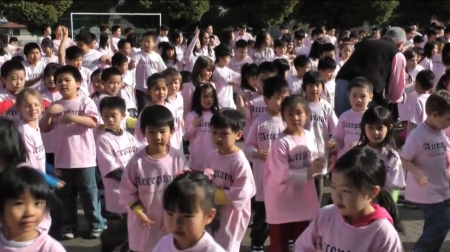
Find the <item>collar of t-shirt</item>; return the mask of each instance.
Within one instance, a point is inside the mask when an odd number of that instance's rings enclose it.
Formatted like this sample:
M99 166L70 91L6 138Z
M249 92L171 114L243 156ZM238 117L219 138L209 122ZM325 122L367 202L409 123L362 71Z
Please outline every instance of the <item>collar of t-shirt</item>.
M386 209L382 207L377 204L372 204L373 209L374 207L374 212L371 213L362 217L361 219L356 222L351 224L352 226L357 227L362 227L367 226L373 222L380 219L387 219L392 225L393 223L392 217L389 214Z
M5 245L9 247L16 248L24 248L29 246L39 237L40 233L39 234L36 238L30 241L27 241L19 242L7 240L5 236L3 230L0 234L0 239L4 245Z
M105 131L114 135L119 136L123 135L123 130L121 129L117 132L106 128Z

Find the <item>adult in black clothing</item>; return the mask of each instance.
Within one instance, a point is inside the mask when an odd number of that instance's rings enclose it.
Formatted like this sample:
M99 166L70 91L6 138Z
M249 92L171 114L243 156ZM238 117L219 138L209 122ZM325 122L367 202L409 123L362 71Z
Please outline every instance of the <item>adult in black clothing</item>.
M338 117L343 113L351 108L348 91L347 89L350 81L357 77L362 76L370 80L374 87L374 96L371 105L377 105L388 106L389 103L398 103L403 101L404 97L406 60L401 51L406 40L406 35L404 30L399 27L392 27L387 30L383 38L375 40L368 40L357 43L351 56L339 71L336 77L335 106L335 112Z

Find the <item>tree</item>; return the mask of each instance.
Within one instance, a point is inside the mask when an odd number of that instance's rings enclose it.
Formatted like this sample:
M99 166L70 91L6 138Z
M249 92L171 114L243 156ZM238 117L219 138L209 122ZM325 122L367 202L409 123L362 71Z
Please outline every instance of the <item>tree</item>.
M414 2L412 5L411 1L399 0L399 5L394 12L394 16L393 21L406 26L410 25L411 23L429 25L432 17L434 14L438 20L444 23L450 22L450 2L443 0L433 0L424 2L420 1Z
M28 1L23 0L19 1L3 1L3 13L10 22L12 22L25 25L32 35L41 32L36 30L39 27L55 23L70 6L72 4L72 0L60 0L56 1L52 0Z
M119 14L122 13L162 13L162 21L166 23L173 19L184 19L192 21L196 21L200 20L203 14L210 8L210 4L208 0L173 0L169 1L165 0L141 0L137 1L129 0L125 0L123 4L118 6L116 10ZM159 29L159 20L154 17L141 16L135 15L137 16L121 16L138 28L155 28Z
M92 5L92 1L80 0L72 0L73 2L71 6L66 11L63 16L69 19L71 12L102 13L110 13L113 8L118 4L118 0L109 0L99 1ZM73 16L73 21L74 29L89 28L103 24L108 24L110 20L110 15L89 15L84 16L80 15Z
M315 1L309 0L304 2L302 6L297 6L295 13L296 15L296 19L303 22L317 25L322 24L332 25L333 26L340 29L346 29L356 27L361 25L365 22L369 22L371 24L380 24L387 21L391 17L393 10L399 5L398 0L383 0L361 1L356 0L334 1Z

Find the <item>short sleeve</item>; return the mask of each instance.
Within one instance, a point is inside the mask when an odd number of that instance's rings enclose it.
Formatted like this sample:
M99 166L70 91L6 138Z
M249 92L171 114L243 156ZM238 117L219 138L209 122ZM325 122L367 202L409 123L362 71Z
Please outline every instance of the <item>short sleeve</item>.
M401 158L406 159L404 160L412 161L415 156L420 152L421 148L420 144L417 138L416 134L410 134L407 138L405 143L400 154Z
M94 101L88 97L83 97L82 100L82 104L84 112L84 115L90 117L95 120L95 121L98 125L99 119L99 115L97 107Z

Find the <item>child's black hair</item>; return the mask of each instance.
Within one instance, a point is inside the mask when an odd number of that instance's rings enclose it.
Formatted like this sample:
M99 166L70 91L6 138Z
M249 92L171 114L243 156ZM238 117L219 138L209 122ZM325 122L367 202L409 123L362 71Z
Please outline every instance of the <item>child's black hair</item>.
M9 169L1 173L0 178L0 215L3 219L5 211L5 205L8 200L19 200L21 196L25 193L29 193L35 200L43 200L47 201L51 197L52 193L43 175L36 169L31 167L25 166L19 166L21 167L14 166ZM42 210L47 211L47 203L42 207L46 208Z
M416 59L417 53L412 50L408 50L402 53L404 54L406 61L408 61L414 59Z
M167 107L160 105L150 105L152 106L148 106L142 111L140 124L139 126L142 133L144 133L147 126L154 127L158 128L168 126L171 131L173 132L174 130L175 120L172 113Z
M199 56L194 64L192 72L192 83L196 86L202 83L201 76L201 74L204 69L208 69L212 71L214 71L215 67L214 63L210 58L203 56Z
M256 92L256 88L251 86L248 81L249 78L254 77L256 78L258 75L258 71L257 73L258 67L259 66L253 63L245 63L241 68L241 84L240 86L242 90L248 90L254 92Z
M59 75L64 74L69 74L73 77L75 81L81 83L82 81L82 76L80 72L76 67L69 65L64 65L66 66L62 66L55 71L54 75L55 83L58 81L56 81Z
M96 70L91 73L90 80L92 80L93 76L98 75L102 76L101 75L103 71L103 69L99 68L96 69Z
M3 139L0 143L0 160L2 165L9 166L16 166L23 163L27 162L27 150L23 139L20 132L17 129L15 123L11 120L1 117L0 118L0 139ZM0 168L5 168L4 166Z
M47 64L45 68L43 73L43 77L46 78L52 76L54 76L55 71L60 67L61 67L61 65L56 63L52 63L52 62L48 64Z
M350 93L353 88L368 88L366 89L370 92L369 93L373 94L373 89L374 89L372 84L367 78L363 77L356 77L350 82L347 89L349 93Z
M248 46L248 42L245 40L241 39L237 41L236 40L235 47L236 49L241 48L247 48Z
M380 187L380 191L375 200L377 204L386 209L393 220L394 226L398 231L402 231L402 226L399 213L395 202L385 187L387 173L385 164L377 155L372 149L362 146L356 146L339 158L332 173L343 173L349 181L351 183L360 191L370 191L376 186Z
M99 47L99 48L106 49L106 46L109 39L109 36L105 34L100 34Z
M258 66L257 73L259 77L260 74L264 74L275 75L278 73L278 69L277 68L273 62L265 61Z
M315 40L311 46L311 49L309 54L308 57L314 60L315 60L319 59L321 55L320 50L322 49L320 49L323 44L325 44L325 40L323 38L319 38Z
M386 148L388 152L392 155L394 151L398 151L394 138L392 128L394 124L394 121L390 112L389 109L382 106L372 106L367 109L364 113L361 120L360 126L361 132L359 142L359 144L363 146L368 145L369 141L365 131L365 126L368 125L375 125L373 126L384 125L387 129L387 133L385 138L383 139L382 146Z
M168 60L173 60L173 64L175 65L179 60L177 54L175 50L175 46L169 42L168 42L163 43L165 44L159 43L163 45L162 46L161 57L165 63L166 64L170 61ZM172 49L174 50L174 55L173 53L172 59L169 59L167 55L167 51L169 50Z
M440 78L436 87L436 91L441 90L447 90L447 88L450 83L450 70L446 70L445 74Z
M335 70L337 66L336 61L332 58L328 56L327 56L320 58L318 62L318 67L316 68L320 71L333 70Z
M319 49L320 55L321 55L326 52L330 52L333 51L333 53L336 49L336 47L331 43L325 43L319 47Z
M40 53L41 51L41 49L39 45L35 42L30 42L32 43L27 43L24 47L23 51L25 56L28 56L31 52L33 49L37 49Z
M90 32L82 32L78 34L75 37L75 41L78 42L85 43L83 44L89 45L91 44L93 40L91 35Z
M291 107L297 104L301 104L302 107L308 118L309 118L311 114L309 106L307 101L303 96L299 95L292 95L290 96L285 98L281 104L281 115L284 121L285 117L285 113L286 109Z
M118 49L123 49L125 48L125 44L128 43L130 43L125 39L120 39L118 42ZM131 44L130 45L131 47Z
M414 44L423 43L424 41L423 37L421 35L417 35L413 37L413 42Z
M304 68L308 63L312 63L311 62L307 56L303 55L300 55L296 56L296 57L293 62L295 69L300 68Z
M131 47L138 48L139 48L139 42L136 34L134 32L129 34L128 34L126 38L126 41L130 43Z
M322 77L319 72L315 71L309 71L305 73L302 80L302 84L301 87L303 91L306 91L306 87L309 85L316 85L321 84L323 89L324 85L324 82Z
M166 83L164 75L160 73L155 73L148 77L147 82L147 90L151 90L155 84L159 81L163 80L165 84Z
M44 38L41 43L41 48L53 48L53 43L51 39L49 38Z
M432 52L436 46L436 43L434 42L428 41L424 46L424 52L423 56L419 61L419 63L423 61L425 58L430 59L432 58Z
M273 61L273 64L276 66L277 70L278 76L285 77L286 73L286 71L289 71L290 69L290 65L288 61L286 59L282 58L278 58Z
M192 79L191 72L184 70L186 71L181 71L180 73L182 77L182 85L183 83L187 83L192 82Z
M117 109L122 113L120 114L125 114L126 110L126 104L124 99L120 97L116 96L112 96L110 97L106 97L101 100L99 106L99 110L100 114L104 109Z
M288 91L289 93L289 85L287 81L283 77L279 76L274 76L268 78L264 80L263 87L263 97L268 99L272 98L275 94L285 92L283 91Z
M165 212L179 212L183 214L195 214L199 206L206 214L216 208L214 197L215 193L213 184L207 176L201 173L193 172L186 172L175 177L165 189L163 195L163 207ZM217 231L215 228L213 232Z
M304 31L302 30L298 30L294 32L294 38L297 40L301 40L305 39L306 35Z
M230 128L234 133L238 133L238 132L242 131L245 125L245 119L243 115L238 111L234 109L224 108L215 113L212 117L210 123L211 128L222 129Z
M128 63L128 58L124 55L120 53L115 53L111 59L111 66L115 67L120 66L125 63Z
M274 48L278 48L287 47L287 42L283 40L279 39L276 39L274 42Z
M18 61L14 60L10 60L8 61L7 61L1 66L0 71L1 77L5 78L3 79L7 79L7 78L12 71L17 71L21 70L25 72L25 69L22 63Z
M112 67L104 69L101 75L101 80L104 82L108 81L112 76L118 76L122 77L122 75L118 69L114 67Z
M79 47L75 46L70 46L70 47L66 49L66 53L65 55L68 60L72 61L76 59L82 58L83 56L83 52Z
M214 48L214 50L216 58L216 63L218 63L220 59L229 56L231 56L231 52L227 47L222 44L220 44Z
M213 85L208 83L203 83L205 84L198 85L195 89L193 93L192 100L191 111L195 111L197 115L202 116L204 109L201 104L202 102L202 96L205 91L209 89L211 89L213 94L213 100L214 98L213 104L210 109L210 110L213 114L219 110L219 104L216 90Z
M425 91L431 90L434 86L434 82L435 76L432 70L422 70L416 75L415 84Z

